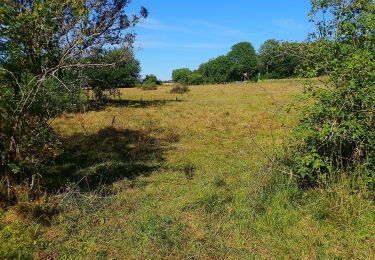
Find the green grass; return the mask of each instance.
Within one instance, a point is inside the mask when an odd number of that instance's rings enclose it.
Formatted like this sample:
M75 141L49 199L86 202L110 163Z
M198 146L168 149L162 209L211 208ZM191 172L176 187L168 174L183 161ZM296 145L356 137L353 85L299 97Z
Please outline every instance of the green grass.
M188 94L170 94L170 87L160 87L156 90L122 89L122 100L96 111L79 114L66 114L52 123L62 138L66 151L60 160L50 167L43 181L51 187L50 196L32 206L25 203L26 210L16 206L0 213L0 258L32 258L55 257L76 259L83 258L138 258L142 259L187 258L211 259L220 258L240 259L257 258L372 258L375 245L375 209L371 195L366 191L352 192L342 183L328 190L315 190L303 191L297 188L287 175L272 169L266 157L282 153L281 142L287 138L297 118L302 90L301 82L292 79L245 84L191 87ZM57 192L61 184L69 189Z

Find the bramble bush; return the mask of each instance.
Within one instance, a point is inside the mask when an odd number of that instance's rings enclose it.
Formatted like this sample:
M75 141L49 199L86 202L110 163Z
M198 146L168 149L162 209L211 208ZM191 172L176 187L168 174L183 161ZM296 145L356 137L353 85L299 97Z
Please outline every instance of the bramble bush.
M309 77L320 75L323 71L326 76L321 79L323 87L313 83L307 85L306 90L309 95L313 97L314 103L304 111L302 119L296 128L294 134L295 141L292 147L292 160L294 171L300 178L302 186L320 185L325 186L337 180L343 174L351 174L356 180L360 179L365 182L368 187L374 187L375 155L375 56L375 7L371 0L330 1L314 0L310 15L311 19L317 26L317 33L311 35L314 42L307 55L309 62L303 75Z

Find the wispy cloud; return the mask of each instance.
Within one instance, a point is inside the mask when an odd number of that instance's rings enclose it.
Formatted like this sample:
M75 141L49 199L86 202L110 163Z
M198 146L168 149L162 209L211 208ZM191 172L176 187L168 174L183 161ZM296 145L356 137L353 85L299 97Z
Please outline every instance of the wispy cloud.
M306 25L297 21L297 20L289 18L280 18L282 19L277 19L273 20L274 25L275 25L283 29L292 30L296 30L305 29L306 27Z

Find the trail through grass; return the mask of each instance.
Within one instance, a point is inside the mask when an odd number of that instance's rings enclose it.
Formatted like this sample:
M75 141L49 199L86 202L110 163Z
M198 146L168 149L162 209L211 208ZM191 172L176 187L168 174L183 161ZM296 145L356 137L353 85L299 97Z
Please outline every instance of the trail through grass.
M61 136L65 149L63 157L50 168L45 180L51 188L51 192L57 192L62 183L69 189L53 198L59 202L59 213L47 221L20 214L19 208L0 213L0 257L23 257L98 258L137 258L141 259L182 258L210 259L223 258L237 259L260 258L314 258L318 257L367 258L373 256L374 240L374 206L371 200L356 198L341 188L331 191L301 191L270 170L266 157L282 153L281 142L290 134L290 130L296 120L300 103L296 97L302 93L301 81L294 80L281 80L246 84L203 86L192 87L188 94L169 94L170 87L160 87L156 90L123 89L121 100L113 101L101 110L78 114L66 114L52 123ZM346 207L354 212L346 220L341 217L348 213L339 211ZM341 198L346 198L344 205L333 206Z

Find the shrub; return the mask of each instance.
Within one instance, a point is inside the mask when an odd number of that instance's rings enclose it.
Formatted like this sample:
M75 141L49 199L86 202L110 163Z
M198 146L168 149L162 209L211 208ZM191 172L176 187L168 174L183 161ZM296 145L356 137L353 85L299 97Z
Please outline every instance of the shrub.
M170 90L170 93L175 94L181 94L186 93L190 91L189 87L185 85L186 86L182 85L179 84L175 86Z
M161 85L161 83L157 78L155 75L151 74L150 75L146 75L146 76L142 83L146 85L153 84L157 85Z
M312 18L319 17L319 13L330 11L332 15L332 21L317 22L321 38L317 39L312 50L314 55L324 62L310 64L304 76L313 76L323 70L327 72L327 77L322 88L315 86L306 88L308 92L316 102L304 112L303 118L295 130L295 137L296 141L292 147L294 170L301 178L303 185L321 184L326 185L336 180L343 173L359 173L361 178L366 180L369 186L373 186L375 182L375 119L374 115L375 107L375 54L373 29L375 25L375 8L371 0L361 1L351 0L345 5L340 5L340 1L327 4L327 1L315 1L311 14Z
M146 90L157 90L158 86L156 83L145 83L141 85L141 89Z

